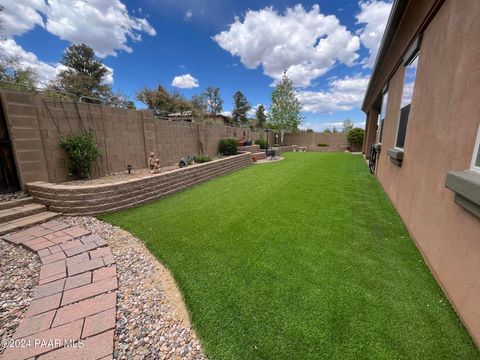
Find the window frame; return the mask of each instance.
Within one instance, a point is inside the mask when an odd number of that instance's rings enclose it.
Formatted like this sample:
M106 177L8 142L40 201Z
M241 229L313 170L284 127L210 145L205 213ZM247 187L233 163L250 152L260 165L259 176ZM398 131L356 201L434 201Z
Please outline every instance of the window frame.
M384 125L384 121L386 117L386 114L388 110L388 94L389 92L387 87L382 93L382 99L381 103L379 116L377 126L378 127L377 131L376 142L377 144L381 144L383 137Z
M480 160L480 125L477 134L476 141L474 146L472 158L471 163L470 170L480 173L480 166L477 166L476 164L477 160Z
M398 141L398 137L400 128L400 122L402 113L402 109L407 108L405 107L411 106L413 98L417 74L418 63L420 54L420 50L418 48L409 54L408 60L404 62L405 71L400 102L399 116L398 117L396 133L394 145L394 149L403 151L405 144L401 147L397 146ZM409 103L403 106L402 107L403 92L405 89L405 81L407 77L407 68L417 59L417 67L415 70L415 79L413 84L412 95ZM408 113L407 120L407 128L408 126L408 118L411 116ZM404 144L405 142L407 129L405 129L405 135ZM410 108L409 111L410 113Z

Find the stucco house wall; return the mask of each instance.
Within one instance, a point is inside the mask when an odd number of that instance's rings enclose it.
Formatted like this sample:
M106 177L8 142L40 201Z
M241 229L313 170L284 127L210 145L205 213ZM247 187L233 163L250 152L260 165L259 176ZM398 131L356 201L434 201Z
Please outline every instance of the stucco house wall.
M480 36L480 2L476 0L447 0L442 2L426 1L410 1L384 62L377 71L377 79L364 103L364 112L368 112L378 105L381 90L388 82L388 100L381 151L376 170L376 176L403 220L432 271L475 341L480 345L480 219L454 202L454 192L444 187L448 171L469 169L480 121ZM419 59L404 148L404 158L401 166L394 165L387 154L387 150L394 147L398 123L405 70L404 66L398 66L389 74L390 64L399 62L410 41L420 30L423 34L419 54ZM433 6L440 4L437 12L428 19L430 9L425 5ZM416 31L412 31L412 24L417 24ZM418 14L423 14L424 18L419 18Z

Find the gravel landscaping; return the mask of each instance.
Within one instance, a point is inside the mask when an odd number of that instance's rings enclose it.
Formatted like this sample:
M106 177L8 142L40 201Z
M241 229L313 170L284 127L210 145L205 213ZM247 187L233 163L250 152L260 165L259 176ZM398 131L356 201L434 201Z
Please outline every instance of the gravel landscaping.
M17 192L0 194L0 202L6 201L10 201L18 199L20 199L28 197L28 195L21 191L19 191Z
M0 251L0 344L11 338L23 317L34 295L41 263L36 255L20 246L14 245L1 240ZM2 354L4 349L0 345L0 354Z
M168 270L155 259L144 246L142 242L127 232L111 225L100 221L93 217L64 217L59 220L72 225L81 225L92 232L99 235L107 241L116 259L119 285L117 317L117 326L115 334L115 359L142 359L146 358L165 359L206 359L199 341L190 324L189 318L180 293Z

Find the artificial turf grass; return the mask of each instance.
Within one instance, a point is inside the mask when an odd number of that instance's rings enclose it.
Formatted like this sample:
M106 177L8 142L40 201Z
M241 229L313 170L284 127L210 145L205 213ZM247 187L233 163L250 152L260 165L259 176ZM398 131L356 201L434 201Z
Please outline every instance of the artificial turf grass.
M171 270L182 291L194 325L210 359L339 359L379 358L390 359L463 359L480 358L478 351L433 278L396 213L374 177L370 175L362 157L349 154L315 153L286 153L284 161L249 167L148 205L117 213L105 215L100 218L127 229L144 241L151 252Z

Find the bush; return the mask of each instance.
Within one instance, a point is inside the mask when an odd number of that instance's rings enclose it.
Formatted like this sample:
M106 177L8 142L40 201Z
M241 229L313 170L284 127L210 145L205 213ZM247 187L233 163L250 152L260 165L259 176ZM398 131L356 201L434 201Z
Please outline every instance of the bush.
M265 139L262 138L260 139L255 140L255 144L258 145L260 145L260 149L266 149L266 144L267 144Z
M322 147L326 147L329 145L324 143L320 143L316 146Z
M227 138L229 139L221 139L219 145L219 153L224 156L235 155L237 154L237 142L236 140L232 138Z
M90 177L90 168L92 163L101 153L93 141L91 133L81 135L69 135L61 138L59 144L65 151L67 155L67 159L65 163L71 177L82 179Z
M347 138L350 144L353 145L359 145L363 144L364 133L364 129L360 128L354 128L350 130L349 129L347 136Z
M194 159L195 163L203 163L211 161L211 158L209 156L205 155L197 155L199 156L195 156Z

